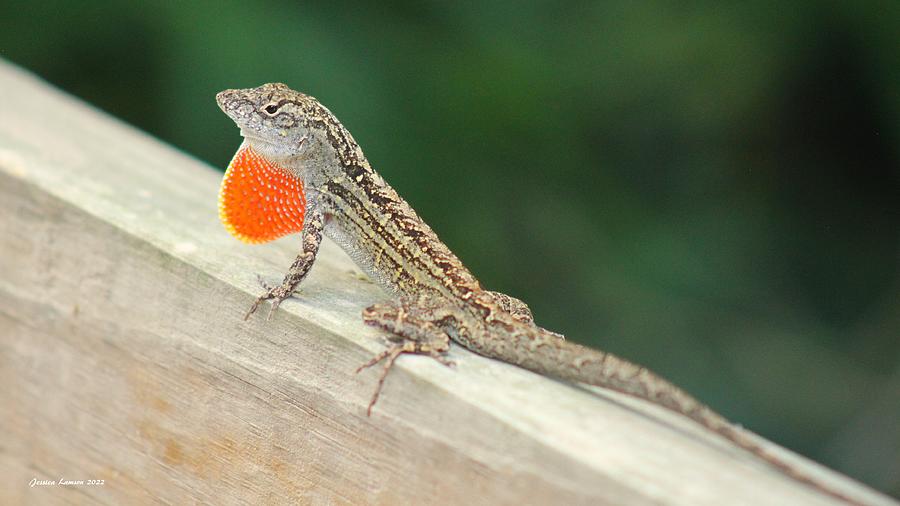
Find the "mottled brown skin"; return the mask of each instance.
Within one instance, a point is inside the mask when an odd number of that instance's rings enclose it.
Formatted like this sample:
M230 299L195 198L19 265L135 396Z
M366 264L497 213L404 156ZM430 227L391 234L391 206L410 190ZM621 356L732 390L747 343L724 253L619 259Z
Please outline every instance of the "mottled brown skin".
M363 321L391 333L392 346L359 369L385 361L385 366L368 413L377 400L383 381L395 359L403 353L427 354L448 365L441 353L447 351L451 340L479 354L511 363L547 376L607 388L652 402L688 417L761 458L792 477L844 501L853 501L808 477L766 451L732 424L681 390L645 368L603 352L566 341L560 335L536 326L526 305L515 298L483 289L477 280L414 211L371 167L355 140L330 111L312 97L292 90L283 84L268 84L252 89L225 90L217 95L218 106L238 124L245 139L257 152L301 179L307 194L306 222L302 231L303 248L280 286L270 288L256 301L247 317L265 300L272 300L270 315L282 300L291 296L314 262L323 233L337 243L393 299L364 309Z

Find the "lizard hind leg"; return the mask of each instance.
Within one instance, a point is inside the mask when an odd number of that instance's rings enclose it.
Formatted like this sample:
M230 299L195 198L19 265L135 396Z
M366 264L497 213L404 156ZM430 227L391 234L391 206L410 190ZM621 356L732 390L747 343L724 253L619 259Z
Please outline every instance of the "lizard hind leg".
M510 313L515 319L524 323L534 323L532 312L526 303L516 298L500 292L491 291L487 291L491 298L504 310Z
M531 311L527 304L519 299L500 292L486 291L490 296L501 309L510 313L513 318L523 323L534 325L534 319ZM562 340L566 339L564 335L544 329L548 333L553 335Z
M447 366L453 366L453 362L445 358L444 354L450 348L450 336L437 324L432 310L425 304L407 299L372 305L363 311L363 319L366 324L380 328L390 333L388 338L391 342L388 348L357 369L357 373L382 361L384 364L374 393L367 408L367 416L371 416L372 409L377 401L386 378L397 358L403 354L414 354L427 355Z

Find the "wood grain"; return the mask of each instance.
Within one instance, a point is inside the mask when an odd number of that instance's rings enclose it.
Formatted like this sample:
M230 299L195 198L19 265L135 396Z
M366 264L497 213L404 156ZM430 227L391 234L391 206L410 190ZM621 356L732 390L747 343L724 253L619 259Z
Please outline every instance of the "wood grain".
M680 504L835 504L679 417L621 396L577 388L457 349L450 353L458 367L450 370L425 357L402 357L370 419L364 416L377 371L353 375L354 369L383 347L381 335L360 321L361 308L386 297L361 275L337 247L327 241L298 299L286 301L272 321L241 319L258 292L256 273L275 281L292 260L299 241L288 238L266 246L246 246L230 238L217 220L216 200L219 172L60 92L9 64L0 63L0 383L0 504ZM896 504L891 499L783 450L783 455L815 475L870 504ZM105 480L103 485L28 485L33 480ZM211 97L198 97L198 106L216 107Z

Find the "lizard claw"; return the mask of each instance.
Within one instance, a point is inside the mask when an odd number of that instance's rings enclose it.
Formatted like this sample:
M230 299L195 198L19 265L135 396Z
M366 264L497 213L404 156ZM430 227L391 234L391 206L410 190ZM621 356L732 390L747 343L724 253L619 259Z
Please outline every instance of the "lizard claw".
M271 304L270 309L267 314L266 318L266 322L271 321L272 316L275 311L279 306L282 299L276 298L275 298Z
M268 291L271 291L272 287L268 284L260 274L256 275L258 282L262 288Z
M437 353L432 353L434 354L429 354L430 356L443 365L451 368L455 368L456 364L454 361L448 359Z
M256 299L256 300L245 315L243 319L245 321L247 321L252 314L257 310L259 305L264 299L263 297L260 297Z
M271 305L266 317L266 321L270 321L274 313L280 305L283 300L290 298L293 294L293 290L282 286L270 287L258 276L260 284L266 289L266 293L258 297L244 317L245 321L257 310L262 302L268 300L272 301Z

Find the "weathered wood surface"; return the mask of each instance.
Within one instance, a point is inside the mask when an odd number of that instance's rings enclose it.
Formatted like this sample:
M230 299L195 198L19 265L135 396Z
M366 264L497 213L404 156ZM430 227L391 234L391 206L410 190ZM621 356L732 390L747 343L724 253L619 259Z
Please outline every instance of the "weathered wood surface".
M379 333L361 324L360 309L383 297L331 243L326 243L299 299L286 302L271 322L241 318L258 291L256 272L275 280L289 264L299 243L295 237L267 246L245 246L230 238L217 221L216 196L219 172L59 92L14 67L0 62L0 459L0 504L363 504L678 504L683 505L834 504L678 417L618 395L593 393L454 349L455 371L420 356L401 358L371 419L364 415L377 373L352 374L355 368L383 347ZM807 471L874 505L895 502L835 473L783 451ZM104 485L28 485L33 480L104 480ZM213 97L197 97L200 106L214 107Z

